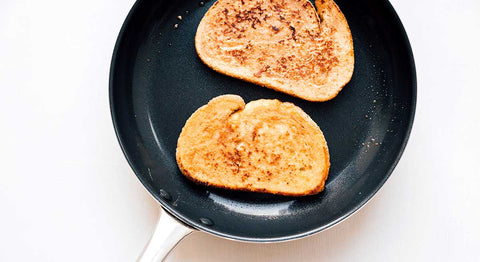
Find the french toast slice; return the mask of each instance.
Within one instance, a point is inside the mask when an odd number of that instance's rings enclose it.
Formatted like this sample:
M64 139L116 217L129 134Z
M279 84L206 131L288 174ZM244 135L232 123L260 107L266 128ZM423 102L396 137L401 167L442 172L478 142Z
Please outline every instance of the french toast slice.
M198 26L195 39L196 50L201 60L215 71L304 99L311 101L326 101L334 98L351 79L354 67L354 54L352 36L345 17L333 0L316 0L317 12L309 0L218 0L206 13Z
M291 103L283 103L278 100L261 99L245 104L242 98L236 95L224 95L215 98L194 112L188 120L182 130L177 143L176 157L179 168L186 177L198 183L221 188L237 190L268 193L292 196L301 196L315 194L323 190L330 166L328 148L324 137L319 127L303 110Z

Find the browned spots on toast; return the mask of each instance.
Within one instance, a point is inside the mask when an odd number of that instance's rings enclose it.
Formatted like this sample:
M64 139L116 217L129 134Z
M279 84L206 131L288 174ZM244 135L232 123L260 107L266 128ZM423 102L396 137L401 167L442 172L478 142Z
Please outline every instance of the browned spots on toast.
M245 50L237 49L233 50L229 50L228 53L234 57L236 61L237 61L241 64L243 64L247 58L247 56ZM241 35L242 34L238 35L241 36Z
M234 151L236 152L225 152L224 156L225 156L226 159L228 164L231 168L234 174L235 173L239 173L241 165L241 157L238 153L238 151Z
M213 153L211 152L207 152L206 155L207 158L211 159L213 157Z
M264 10L260 5L256 5L256 6L248 10L243 10L234 15L237 23L250 22L252 23L252 27L255 28L254 25L257 23L261 23L260 19L263 14Z
M282 57L278 60L277 61L277 62L284 70L287 69L287 58L283 57Z
M282 11L282 7L278 4L274 4L273 6L273 10L277 12L277 13L281 13ZM281 14L280 16L282 17Z
M315 40L315 39L319 38L319 33L317 32L313 32L310 30L308 30L306 31L311 40Z
M277 154L273 154L272 159L270 162L270 164L278 164L279 160L280 162L281 156Z
M291 36L292 34L292 38L295 42L297 40L296 35L296 31L295 27L294 27L290 25L290 27L289 27L292 32Z
M259 78L259 76L260 78L262 74L266 72L270 69L270 65L266 65L257 72L254 75L254 76Z

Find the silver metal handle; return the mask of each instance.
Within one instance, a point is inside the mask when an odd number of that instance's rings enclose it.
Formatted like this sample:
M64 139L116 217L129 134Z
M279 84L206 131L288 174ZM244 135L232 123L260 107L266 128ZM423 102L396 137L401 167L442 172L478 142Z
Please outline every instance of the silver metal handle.
M186 226L182 223L178 221L169 214L162 208L162 212L161 214L155 230L149 242L145 248L142 254L138 260L138 262L153 262L164 261L168 255L177 245L183 238L192 233L194 229Z

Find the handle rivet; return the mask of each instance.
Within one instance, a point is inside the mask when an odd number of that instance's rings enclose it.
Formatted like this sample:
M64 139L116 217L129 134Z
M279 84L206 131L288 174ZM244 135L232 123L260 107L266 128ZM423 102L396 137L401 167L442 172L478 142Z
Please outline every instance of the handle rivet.
M166 200L170 200L172 199L170 194L163 189L160 189L159 192L159 194L161 198Z
M207 218L199 218L199 221L203 224L207 226L211 226L214 225L213 221L211 219Z

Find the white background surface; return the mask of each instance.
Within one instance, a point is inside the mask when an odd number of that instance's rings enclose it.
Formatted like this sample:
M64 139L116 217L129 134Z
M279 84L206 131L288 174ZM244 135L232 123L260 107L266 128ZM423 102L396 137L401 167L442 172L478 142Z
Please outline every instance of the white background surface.
M116 140L109 113L108 94L108 71L114 44L121 25L134 0L37 1L1 0L0 5L0 196L0 261L134 261L153 231L158 215L158 206L146 192L129 167ZM392 0L393 4L402 20L412 43L418 73L418 98L415 124L405 153L390 179L371 202L352 217L335 227L312 237L287 243L261 245L232 242L196 232L183 241L167 261L465 261L480 261L480 189L480 83L480 0L451 1L441 0Z

